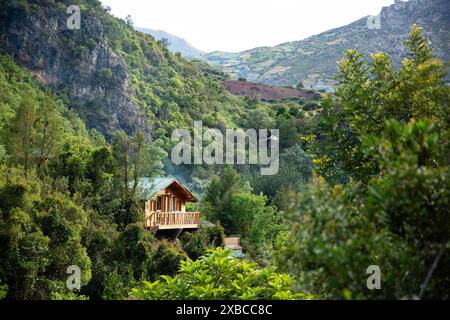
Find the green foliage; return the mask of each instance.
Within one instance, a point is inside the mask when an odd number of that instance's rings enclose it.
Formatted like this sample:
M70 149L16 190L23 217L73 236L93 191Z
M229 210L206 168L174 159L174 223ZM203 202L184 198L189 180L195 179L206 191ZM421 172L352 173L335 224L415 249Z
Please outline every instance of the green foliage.
M288 270L295 275L299 286L309 291L316 292L321 298L344 298L344 292L351 292L353 299L370 298L401 298L408 294L410 298L420 283L411 270L422 268L413 250L402 243L396 237L380 227L378 221L370 218L364 211L364 203L356 185L346 190L339 186L332 188L319 179L312 185L308 191L301 194L296 206L289 216L291 231L283 249L283 257L281 263L288 265ZM366 285L366 268L371 265L379 265L382 271L382 290L369 290Z
M82 271L81 278L82 284L86 284L90 279L91 275L90 271L91 263L82 244L80 235L81 229L86 222L86 215L84 211L69 199L59 194L41 197L40 192L40 184L36 176L29 173L26 179L22 169L7 168L3 166L0 178L0 193L8 197L7 203L2 201L0 225L1 259L0 268L1 280L9 285L8 297L19 299L42 298L49 298L54 287L58 283L65 283L66 273L66 268L73 264L78 265Z
M8 290L8 285L0 285L0 300L4 299L6 297Z
M430 282L423 288L422 297L449 297L445 289L449 284L450 274L446 267L449 257L450 223L449 225L450 177L447 158L449 150L445 147L446 141L445 134L429 121L421 120L413 120L406 126L393 120L386 124L385 132L381 138L373 138L369 144L371 152L375 153L384 174L383 179L376 179L370 183L369 207L372 214L382 216L389 231L400 237L413 249L427 267L429 273L433 260L438 263ZM421 273L421 278L425 280L425 273Z
M56 292L52 292L50 300L78 300L76 301L82 300L89 300L88 297L83 295L79 295L73 292L63 293Z
M411 28L411 32L410 36L406 39L405 44L409 49L407 56L409 60L414 62L416 66L421 64L426 63L431 59L432 55L432 50L430 46L430 42L426 38L422 36L422 28L414 24Z
M145 176L149 177L161 175L163 166L162 159L167 155L164 151L157 143L151 144L146 143L144 136L142 132L138 132L135 137L129 137L122 131L117 131L113 139L112 146L113 155L115 159L122 182L121 183L121 192L123 197L135 196L138 181L138 177ZM133 182L131 185L131 192L130 189L130 183L131 178Z
M142 228L142 207L134 196L133 185L124 182L123 146L128 147L127 154L129 178L132 182L143 175L151 176L161 174L163 153L159 139L149 145L140 132L134 137L118 134L121 139L117 145L109 146L102 135L92 129L88 135L84 125L74 113L67 110L60 99L37 84L27 72L15 65L9 57L0 55L0 81L2 88L0 95L0 229L0 297L11 299L126 299L130 290L142 276L163 274L166 270L175 273L181 259L185 258L183 251L165 246L156 247L154 238ZM81 268L81 291L72 291L66 288L67 268L72 264ZM133 192L125 193L127 187Z
M304 133L306 125L305 120L305 115L303 111L297 105L288 103L289 104L285 104L277 105L276 122L276 126L279 130L280 139L279 142L281 151L299 144L301 135Z
M445 66L433 56L425 38L420 35L421 31L417 26L413 26L410 36L405 43L409 51L408 58L403 61L399 70L393 70L390 58L386 54L380 53L372 55L372 61L363 60L363 55L354 50L349 50L339 64L339 86L334 97L329 97L322 102L323 111L322 120L319 126L320 138L316 140L315 152L318 156L316 160L321 174L337 181L342 181L348 177L352 177L367 183L369 179L379 172L377 165L373 158L363 152L362 141L366 135L381 135L384 129L386 119L395 119L405 124L412 118L421 119L429 119L442 128L448 128L448 112L450 97L450 89L445 84Z
M231 202L231 215L232 219L235 224L236 231L235 233L241 236L243 244L247 252L254 258L266 258L273 246L273 242L282 228L279 217L276 213L274 207L266 205L267 198L262 195L256 195L246 192L239 192L233 195Z
M103 85L106 86L112 84L113 77L112 70L109 68L103 68L98 71L97 71L95 76L97 81Z
M50 289L51 291L49 299L52 300L89 300L89 297L79 294L78 290L72 291L66 288L66 284L62 282L51 282L50 285Z
M131 290L136 284L130 268L126 281L124 281L123 277L115 271L107 274L103 292L102 297L103 300L119 300L126 299L131 291Z
M444 250L427 290L423 294L427 297L446 297L445 289L448 285L449 275L445 266L448 259L448 241L450 237L448 221L449 174L439 135L434 126L425 121L413 121L406 126L394 120L388 122L383 136L379 138L374 137L366 142L367 148L380 162L383 176L370 181L368 191L357 185L351 186L344 190L340 185L332 189L321 182L300 197L295 212L291 217L291 234L287 242L284 256L292 271L296 273L304 286L309 286L327 297L339 297L346 290L352 293L352 298L400 298L417 296L434 260L440 250ZM383 271L382 290L377 293L366 289L364 280L366 276L361 270L370 265L379 265Z
M139 278L144 273L146 264L151 254L151 252L149 240L141 224L129 224L120 234L115 244L114 253L116 260L121 261L125 264L131 265L133 267L132 271L135 278Z
M240 123L243 128L248 128L257 130L260 129L270 129L275 128L275 122L273 117L271 114L269 109L265 108L258 104L255 104L252 110L246 113Z
M308 299L312 296L293 293L290 276L278 274L269 269L258 269L256 265L233 258L230 251L218 248L214 250L210 250L208 254L196 261L188 259L183 261L176 276L172 277L164 276L152 283L144 281L141 287L133 289L133 296L145 300L168 299L172 300L179 299L250 299L254 300L261 299Z
M418 121L413 120L406 127L395 121L390 121L386 127L385 134L379 139L374 138L370 144L373 153L377 149L377 157L385 174L383 178L375 180L370 184L374 206L383 212L392 232L397 234L412 242L425 246L446 244L450 236L449 211L450 189L449 168L447 162L447 150L442 148L442 138L431 123L422 120Z
M4 163L7 159L8 157L6 150L4 146L0 144L0 163Z
M299 191L311 178L313 169L313 165L311 160L299 145L295 145L292 147L284 150L280 155L280 159L279 170L277 174L273 176L261 176L258 172L254 174L252 185L256 193L261 192L268 197L268 199L272 201L280 190L284 190Z
M26 172L36 166L40 172L46 169L48 159L56 153L63 143L66 134L73 132L73 127L65 116L62 104L52 93L39 91L37 84L30 78L28 74L13 64L9 57L0 55L0 81L4 89L0 98L2 106L0 116L3 121L0 127L0 141L3 145L8 147L7 151L12 157L13 162L23 166Z
M179 238L181 242L183 250L184 250L189 258L193 260L196 260L205 254L206 254L207 250L212 249L223 246L224 242L224 231L222 227L218 224L219 225L201 225L199 229L194 232L186 232L182 234Z
M199 61L188 61L169 52L166 43L134 31L131 24L112 17L96 0L80 1L85 20L96 26L89 32L64 34L61 40L72 61L80 61L101 43L126 63L132 88L131 97L147 116L152 130L152 143L140 131L131 136L117 130L111 144L96 130L87 131L84 123L68 106L74 107L87 119L96 114L102 116L116 77L116 69L104 68L96 71L92 80L106 92L87 105L70 98L64 90L51 91L4 54L0 58L0 299L125 299L141 279L151 279L133 292L134 297L142 299L295 299L316 297L295 292L311 292L323 298L449 298L450 277L449 232L449 115L450 89L445 83L445 67L433 54L419 27L413 25L410 36L405 43L409 52L398 70L394 68L388 55L379 52L369 59L351 49L339 63L339 83L335 95L315 94L312 101L265 102L231 96L219 83L227 76ZM182 234L179 242L158 241L142 227L142 205L135 195L139 177L162 175L163 161L173 145L169 138L173 129L191 126L193 120L202 120L206 126L224 130L228 127L280 130L280 170L277 176L263 177L247 166L237 168L213 166L174 167L166 163L165 169L189 178L196 190L206 192L200 207L203 217L218 224L203 223L199 230ZM28 1L3 2L2 20L12 10L21 10L40 19L47 15L60 19L65 9L64 3ZM230 252L213 248L223 246L224 232L241 236L246 256L260 265L232 258ZM66 289L67 267L73 263L81 268L82 287L79 292ZM382 269L382 290L368 291L366 267L376 264ZM312 153L318 173L325 177L311 180L313 166L306 152ZM88 123L102 129L111 126L105 119L105 123ZM320 121L316 123L315 114L320 114Z
M357 51L350 51L340 65L341 81L335 98L327 98L322 104L325 110L319 132L323 134L318 141L321 158L315 161L321 171L332 183L338 180L347 181L347 186L330 186L320 178L299 195L288 216L290 230L279 264L284 263L295 276L298 285L328 298L370 298L391 299L410 298L447 299L450 275L448 271L450 230L449 221L448 112L450 89L444 85L443 64L432 56L426 41L420 34L420 29L414 26L406 44L411 52L398 71L391 69L389 56L382 54L373 55L373 62L365 62ZM379 265L382 271L381 290L367 290L365 269L371 265Z
M233 194L243 189L244 186L240 176L235 169L230 166L226 166L221 172L219 177L213 178L207 190L203 200L202 211L210 221L219 221L227 233L233 233L237 231L231 215L231 201Z
M322 96L321 94L316 92L316 93L313 94L312 100L314 101L318 101L322 100Z
M156 245L153 250L152 255L147 267L147 275L154 279L162 275L175 275L177 271L180 264L180 261L186 258L186 254L178 247L164 240Z

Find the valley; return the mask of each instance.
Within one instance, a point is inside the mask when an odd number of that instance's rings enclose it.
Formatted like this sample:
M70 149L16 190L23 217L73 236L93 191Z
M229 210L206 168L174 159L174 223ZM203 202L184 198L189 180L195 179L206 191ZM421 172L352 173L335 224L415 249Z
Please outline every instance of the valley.
M185 40L160 30L136 27L127 11L124 19L112 14L112 8L97 0L0 0L0 299L7 303L16 300L143 300L251 300L269 300L270 305L254 304L262 314L277 300L450 300L450 165L450 88L449 84L450 34L449 0L424 0L398 1L380 11L381 28L368 28L366 17L342 27L297 41L235 53L221 52L203 53ZM169 22L205 11L213 23L223 8L219 1L206 4L180 2L170 10L156 12ZM184 302L175 314L207 316L212 309ZM129 2L126 9L147 12L163 2ZM229 311L252 312L236 303L228 305ZM320 12L311 12L319 21L327 16ZM345 3L341 10L353 9Z
M342 53L348 49L356 49L367 54L386 52L391 56L395 64L399 65L403 55L402 47L404 39L407 35L411 24L416 23L423 27L425 34L429 37L438 56L444 61L450 61L450 3L445 0L412 0L407 2L399 1L388 7L384 7L380 12L381 29L368 29L367 24L368 17L364 17L348 25L316 35L306 39L281 44L277 46L256 48L237 53L221 52L208 53L204 56L212 65L220 67L234 78L244 78L250 81L279 86L294 86L302 80L306 88L312 88L317 90L331 88L336 84L335 77L337 75L336 62L342 58Z

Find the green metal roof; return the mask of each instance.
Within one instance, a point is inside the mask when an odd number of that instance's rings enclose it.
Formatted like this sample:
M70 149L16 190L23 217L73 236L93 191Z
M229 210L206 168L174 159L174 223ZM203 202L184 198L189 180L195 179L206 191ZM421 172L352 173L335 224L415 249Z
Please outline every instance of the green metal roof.
M153 197L159 191L168 187L174 183L178 184L192 199L192 200L197 201L196 197L182 184L179 181L172 177L159 177L157 178L140 178L138 182L138 190L139 196L141 200L147 200Z

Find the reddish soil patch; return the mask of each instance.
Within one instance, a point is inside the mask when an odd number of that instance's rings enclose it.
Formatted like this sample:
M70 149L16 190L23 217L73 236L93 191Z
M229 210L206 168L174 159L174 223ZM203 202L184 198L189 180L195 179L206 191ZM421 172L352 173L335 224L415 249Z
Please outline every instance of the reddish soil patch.
M254 83L246 81L232 80L226 80L221 82L224 88L233 94L239 96L246 96L254 98L258 98L264 100L282 100L296 98L304 98L307 100L311 100L312 96L314 95L314 91L310 90L299 90L291 88L271 86L269 85Z

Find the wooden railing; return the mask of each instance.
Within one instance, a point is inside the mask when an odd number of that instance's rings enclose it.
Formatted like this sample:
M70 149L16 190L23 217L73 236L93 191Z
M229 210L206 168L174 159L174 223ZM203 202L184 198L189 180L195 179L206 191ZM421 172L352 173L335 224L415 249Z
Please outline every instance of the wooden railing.
M200 221L200 212L161 212L151 212L147 217L145 223L145 227L153 229L170 229L193 228L198 228Z

